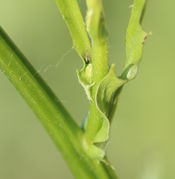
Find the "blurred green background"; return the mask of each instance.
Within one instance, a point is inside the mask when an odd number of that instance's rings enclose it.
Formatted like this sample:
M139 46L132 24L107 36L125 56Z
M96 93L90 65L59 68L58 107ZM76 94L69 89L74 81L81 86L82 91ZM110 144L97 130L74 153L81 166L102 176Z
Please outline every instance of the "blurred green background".
M139 74L137 79L127 85L123 91L116 114L114 118L111 133L111 137L108 147L107 153L115 168L120 179L175 179L175 110L175 72L174 68L175 64L175 21L174 0L162 1L164 0L149 0L143 26L147 32L152 31L153 35L147 40ZM54 0L0 0L0 24L5 30L59 97L60 99L79 123L86 113L88 108L88 102L83 90L79 84L76 75L75 70L81 67L81 61L72 48L71 40L66 27L55 5ZM37 119L4 75L0 72L0 179L69 179L73 178L63 159ZM125 61L125 34L130 12L129 5L132 5L132 0L114 0L110 1L104 0L105 11L109 30L110 62L115 62L119 73ZM85 8L84 0L79 0L84 14Z

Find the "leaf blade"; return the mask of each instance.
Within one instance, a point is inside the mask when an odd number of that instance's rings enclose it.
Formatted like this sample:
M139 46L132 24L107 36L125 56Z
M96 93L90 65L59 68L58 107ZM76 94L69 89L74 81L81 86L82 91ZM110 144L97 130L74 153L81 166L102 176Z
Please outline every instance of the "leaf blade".
M141 22L143 18L144 8L146 4L146 1L144 0L134 0L134 3L132 9L131 15L128 26L126 36L126 61L124 70L124 72L127 68L129 72L129 70L132 65L134 65L138 66L139 63L141 59L143 51L143 46L147 36L147 33L143 31L141 24Z

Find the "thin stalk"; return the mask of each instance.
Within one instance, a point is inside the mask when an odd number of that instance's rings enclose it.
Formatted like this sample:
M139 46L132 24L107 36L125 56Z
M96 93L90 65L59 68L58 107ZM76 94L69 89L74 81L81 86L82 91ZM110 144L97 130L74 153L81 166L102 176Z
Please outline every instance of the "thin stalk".
M96 99L95 100L96 92L97 88L102 79L105 77L108 72L109 69L108 64L108 34L106 28L105 20L104 16L102 0L86 0L88 10L87 13L86 20L87 28L92 44L92 48L91 52L92 56L92 73L93 71L92 77L94 85L95 84L92 90L92 94L93 100L90 104L90 108L89 115L86 127L86 135L87 139L91 142L103 123L103 119L102 119L98 109L97 108L95 103Z
M69 30L73 43L74 48L82 59L86 60L86 56L90 53L90 43L83 19L79 6L77 0L55 0L58 8Z
M105 22L103 8L102 0L86 0L88 10L87 13L86 20L87 28L89 35L91 39L92 45L92 56L93 74L93 82L96 83L100 82L108 72L108 35Z
M86 144L84 139L82 130L79 127L74 121L70 115L58 99L47 85L27 60L12 42L0 26L0 68L2 71L8 78L17 90L22 96L28 104L39 119L47 131L68 164L71 170L77 179L109 179L116 178L112 171L107 169L107 165L103 163L96 160L90 158L86 153Z

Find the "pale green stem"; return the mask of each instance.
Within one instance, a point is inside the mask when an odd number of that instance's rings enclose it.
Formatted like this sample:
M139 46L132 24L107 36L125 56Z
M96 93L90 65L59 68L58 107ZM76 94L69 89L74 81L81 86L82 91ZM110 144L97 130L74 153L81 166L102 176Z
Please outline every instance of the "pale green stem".
M108 72L108 36L105 23L104 16L102 1L100 0L86 0L88 9L87 14L86 20L88 33L89 33L92 43L92 48L91 52L92 56L92 68L93 75L92 73L93 83L95 84L92 90L93 101L90 105L90 109L88 121L86 127L86 136L90 142L91 141L93 140L94 134L96 134L100 128L100 125L101 127L103 120L102 122L101 116L94 102L97 88L102 79L105 77Z
M69 30L73 43L75 49L81 58L85 59L88 53L90 53L90 43L83 19L80 10L77 0L55 0L61 14Z

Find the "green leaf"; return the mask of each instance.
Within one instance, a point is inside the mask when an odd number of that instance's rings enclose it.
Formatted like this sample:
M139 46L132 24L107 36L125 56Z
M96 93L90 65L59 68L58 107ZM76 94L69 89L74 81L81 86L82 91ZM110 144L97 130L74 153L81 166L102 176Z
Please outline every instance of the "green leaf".
M84 89L89 100L92 100L92 87L94 84L92 80L92 65L91 63L87 65L83 65L85 66L80 70L81 71L77 70L77 75L80 83Z
M94 143L98 143L105 142L108 140L109 136L110 121L111 121L113 113L114 113L118 99L120 92L121 87L126 83L126 81L118 78L116 75L115 69L115 65L112 65L109 72L106 76L102 81L97 89L96 100L95 99L97 109L100 111L103 121L101 126L99 129L99 130L94 139Z
M147 36L147 33L144 32L141 26L141 22L143 18L143 14L145 5L145 0L134 0L134 4L132 8L132 11L128 27L126 35L126 62L125 66L124 73L125 78L130 79L128 80L132 79L136 76L137 72L138 65L142 56L142 53L145 40Z
M107 75L100 84L98 89L96 98L97 104L98 105L100 109L105 115L105 116L111 120L111 115L115 109L116 104L117 102L117 98L120 92L120 88L126 83L126 80L119 79L116 75L115 69L115 65L113 64L110 69L109 73Z
M101 160L103 159L105 152L105 147L107 140L108 142L109 136L110 122L112 118L112 116L115 110L119 95L122 87L127 81L118 78L115 71L115 66L111 64L111 67L108 73L100 83L97 88L97 89L94 101L91 95L91 99L90 97L92 109L91 108L88 120L90 120L93 122L97 120L97 119L101 121L97 123L96 122L95 127L99 130L96 130L93 134L92 131L94 130L90 131L90 137L89 135L88 137L86 132L86 136L89 140L90 139L88 152L91 157L98 157L98 159L102 156ZM88 90L91 88L87 88L86 91L88 91L88 94L92 94L92 92ZM89 130L86 121L85 130ZM91 130L93 126L91 124ZM98 147L99 149L96 148ZM93 154L95 153L96 155Z

